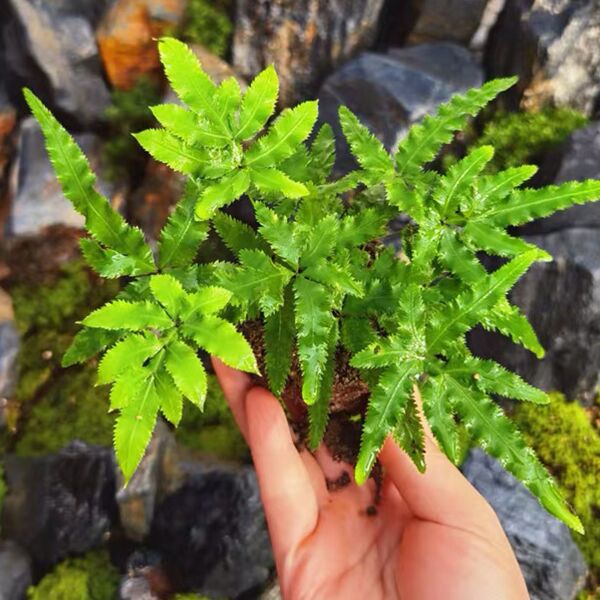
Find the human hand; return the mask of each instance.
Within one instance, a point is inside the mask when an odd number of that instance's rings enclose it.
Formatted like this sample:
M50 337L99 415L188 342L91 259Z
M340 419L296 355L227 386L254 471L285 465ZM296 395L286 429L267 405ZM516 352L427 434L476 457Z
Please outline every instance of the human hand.
M419 473L408 457L390 438L386 442L379 456L385 472L381 498L375 515L369 516L366 510L374 498L373 480L360 487L353 482L351 466L334 462L322 445L314 455L305 450L299 452L293 442L285 414L278 400L266 390L254 386L249 376L214 360L215 370L235 418L251 450L270 534L282 595L287 600L385 599L420 600L521 600L529 597L515 556L492 508L437 447L430 432L426 431L426 473ZM325 479L336 479L344 468L350 474L351 484L330 493Z

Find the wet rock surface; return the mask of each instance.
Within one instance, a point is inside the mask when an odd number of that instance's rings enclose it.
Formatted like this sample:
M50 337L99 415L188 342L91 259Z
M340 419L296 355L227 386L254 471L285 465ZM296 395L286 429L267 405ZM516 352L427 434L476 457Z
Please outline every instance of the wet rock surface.
M0 600L22 600L25 596L27 589L32 582L31 565L29 557L25 551L15 543L10 541L0 541Z
M375 38L383 0L300 0L296 2L281 0L239 0L236 6L236 25L233 43L233 64L248 81L271 62L275 65L280 79L280 101L284 106L314 96L323 78L337 66L362 49L370 47Z
M45 150L43 136L39 126L32 116L22 122L17 154L11 177L11 188L12 207L7 226L7 236L39 234L48 225L60 224L78 228L83 227L84 220L82 215L78 214L63 194ZM93 170L97 173L100 171L100 141L95 135L87 133L74 136L89 160ZM109 198L112 194L112 186L98 178L98 190Z
M190 589L214 597L236 597L242 594L260 590L268 580L273 567L273 559L255 474L251 467L229 467L225 465L191 461L179 464L180 473L176 489L172 490L157 507L148 544L163 556L165 568L172 581L177 581L183 589Z
M525 106L534 107L550 102L575 108L589 115L597 111L600 94L600 55L597 50L597 41L600 34L600 3L596 0L580 0L575 3L558 0L507 0L506 5L496 25L491 32L486 59L491 75L518 75L520 79L516 92L512 94L513 102L518 101L521 97Z
M23 84L32 87L48 104L71 122L81 126L89 126L99 122L109 102L109 92L103 78L94 29L96 21L108 6L108 1L95 2L68 0L49 2L41 0L7 0L2 19L1 35L5 49L7 66L15 95ZM22 102L19 97L14 101Z
M68 555L82 553L97 546L109 530L116 517L114 466L112 452L108 449L92 446L76 441L57 453L38 457L7 456L4 460L5 478L8 490L2 513L2 536L15 541L29 552L38 572L46 570Z
M410 125L436 109L438 105L448 100L453 94L481 84L483 76L480 68L472 55L466 49L454 44L444 43L434 43L392 50L387 54L364 53L344 65L325 81L319 93L320 120L330 123L336 132L336 142L339 153L336 168L341 171L348 171L354 163L340 130L338 118L338 109L341 104L348 106L361 120L388 148L392 148L406 133Z
M587 570L585 563L566 526L547 513L523 485L503 469L499 463L479 449L471 449L462 469L467 478L488 501L496 512L514 550L525 579L532 600L571 600L584 585Z

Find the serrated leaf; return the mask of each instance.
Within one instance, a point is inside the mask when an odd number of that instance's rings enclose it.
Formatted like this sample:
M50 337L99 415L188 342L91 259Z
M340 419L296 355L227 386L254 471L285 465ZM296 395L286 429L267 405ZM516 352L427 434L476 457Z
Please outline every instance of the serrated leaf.
M172 276L167 274L157 274L150 277L150 289L156 301L161 304L172 318L176 318L180 312L186 299L186 295L180 282Z
M202 409L204 404L207 392L207 381L206 372L201 361L194 350L184 342L175 339L166 349L165 362L165 367L172 378L179 391L191 402Z
M127 407L131 401L135 399L135 390L139 390L144 383L152 377L153 373L149 368L137 365L121 372L111 387L110 394L110 402L109 411L121 410Z
M398 419L392 433L397 444L407 453L419 472L425 473L425 445L424 432L413 394L411 394L402 413L398 417Z
M338 217L331 214L324 217L307 231L306 245L301 257L300 263L302 267L308 267L323 259L328 257L332 252L335 245L339 223Z
M297 342L298 356L302 371L302 397L306 404L311 405L318 399L329 352L328 344L330 331L335 322L331 295L324 286L301 277L297 277L294 283L295 307L295 323L297 334Z
M110 249L103 248L99 243L92 239L88 238L80 238L80 247L83 255L87 263L101 276L109 279L125 276L136 276L148 273L154 270L150 264L140 261L134 257L125 255Z
M160 268L187 266L192 263L197 254L199 246L208 236L208 224L198 222L195 218L194 210L197 199L195 186L188 183L184 196L170 216L161 232L158 244L158 260Z
M85 326L106 329L123 329L133 331L138 331L149 327L159 329L164 329L174 325L171 320L161 307L150 302L129 302L122 300L117 300L107 304L88 315L82 322Z
M256 217L259 224L259 230L261 235L268 243L276 254L296 267L298 264L302 246L301 242L298 238L298 231L294 224L287 219L281 217L274 211L264 204L256 202L254 206Z
M462 281L472 286L476 285L486 277L487 273L485 269L481 264L474 253L464 245L460 243L454 232L450 230L445 230L442 235L439 250L439 259L442 264Z
M211 161L206 151L194 147L190 145L163 129L148 129L132 135L138 142L152 157L168 166L174 170L189 175L194 174Z
M202 286L192 294L187 295L183 302L184 307L182 311L181 317L183 321L194 318L198 315L210 314L214 314L222 310L229 302L232 295L230 291L221 287L213 286Z
M194 133L197 127L197 116L192 112L177 104L168 103L153 106L149 108L157 121L170 133L191 144L194 144Z
M168 372L164 369L161 369L156 373L155 380L156 393L160 399L160 409L166 420L170 422L173 426L177 427L181 421L183 409L183 400L182 395L178 390L174 382Z
M269 118L273 113L277 99L279 87L279 82L274 66L270 65L256 76L245 93L242 101L239 118L239 127L235 138L242 140L246 140L251 138L259 132L265 125Z
M161 349L162 345L158 339L152 333L145 333L143 334L131 334L126 337L110 348L104 355L99 365L97 378L98 384L105 384L115 380L127 369L134 366L141 367L145 361L151 358Z
M449 388L455 399L457 408L472 437L491 455L498 459L504 467L524 483L538 498L544 507L552 514L577 531L583 532L581 523L577 517L569 511L551 477L537 459L532 450L527 447L522 437L514 426L504 415L498 406L483 394L471 388L467 388L452 377L448 377Z
M450 101L440 106L434 115L427 115L421 123L412 127L407 135L400 143L395 157L399 175L404 176L414 177L423 166L435 158L442 146L450 142L455 132L463 129L469 116L473 116L500 93L515 84L516 78L495 79L486 83L481 88L468 90L464 95L454 95Z
M276 396L280 396L285 386L290 371L295 334L294 319L294 307L292 289L289 285L284 293L284 303L277 311L264 319L265 367L271 390Z
M349 316L344 318L341 323L341 343L345 349L354 354L360 351L376 340L376 335L372 325L367 318Z
M95 355L108 346L113 344L122 336L124 332L120 330L111 331L96 329L84 328L75 335L71 344L63 356L61 366L66 368L75 364L83 362Z
M346 106L339 106L339 117L342 130L347 140L353 155L359 163L366 171L376 173L379 178L385 174L393 173L394 167L392 160L383 145L357 118Z
M294 199L306 196L309 192L305 185L288 177L285 173L277 169L271 168L254 168L250 170L250 174L253 184L262 192L268 194L274 193L283 195L288 198Z
M382 212L372 208L366 208L355 215L345 216L340 220L338 242L339 246L358 246L377 239L383 235L385 226L387 222L386 216Z
M228 176L221 179L220 181L205 188L200 197L195 208L195 214L198 219L203 220L207 220L212 217L216 210L231 203L236 200L246 192L250 184L250 176L248 170L238 170Z
M310 147L309 154L309 166L311 173L311 179L316 183L324 183L331 173L335 162L335 140L333 131L330 125L326 123L321 126Z
M234 131L237 127L237 122L236 115L241 103L241 89L237 80L233 75L224 79L217 88L215 99L218 113L225 123L227 123L229 131Z
M371 343L353 356L350 362L351 366L362 369L371 369L392 366L410 358L409 349L409 341L406 337L394 335L387 338L381 338Z
M309 101L300 104L292 109L285 109L270 128L267 133L257 140L245 154L244 158L246 165L255 167L269 167L274 166L293 154L297 146L307 138L313 127L317 117L317 101Z
M243 336L231 323L213 315L206 315L187 322L182 327L182 333L193 340L202 348L229 366L246 372L260 374L252 348Z
M397 365L386 369L380 376L377 386L372 391L363 428L359 453L355 469L355 480L360 486L366 481L379 452L387 436L394 428L398 419L404 412L410 399L415 376L420 372L420 364L416 361L404 361Z
M249 225L222 212L217 212L212 218L212 223L217 233L226 246L234 255L239 256L240 250L260 250L268 252L269 248L267 243L265 243Z
M349 294L360 297L364 296L364 289L362 284L354 278L347 268L343 267L332 260L320 259L312 264L303 271L303 275L309 279L311 279L329 287L337 289L345 294Z

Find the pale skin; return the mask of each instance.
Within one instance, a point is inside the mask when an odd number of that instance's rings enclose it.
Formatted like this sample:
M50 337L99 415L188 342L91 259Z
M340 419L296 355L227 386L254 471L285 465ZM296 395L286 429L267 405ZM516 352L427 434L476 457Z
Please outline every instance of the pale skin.
M352 477L351 466L334 462L323 446L314 454L296 449L283 409L278 400L267 391L252 384L250 377L215 360L215 370L234 416L250 448L258 479L273 549L280 586L285 600L395 600L526 600L529 596L515 556L492 508L436 446L430 431L426 431L426 473L421 475L392 439L387 440L379 456L384 472L382 496L375 515L369 516L366 509L373 503L374 488L372 480L360 488L352 479L349 485L330 493L325 478L334 479L344 470Z

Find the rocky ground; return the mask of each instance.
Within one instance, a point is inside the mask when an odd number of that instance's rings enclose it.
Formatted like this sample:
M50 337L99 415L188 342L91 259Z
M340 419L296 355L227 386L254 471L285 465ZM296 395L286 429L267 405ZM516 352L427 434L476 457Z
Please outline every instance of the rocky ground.
M345 103L391 149L412 125L451 96L493 77L518 74L519 85L448 148L435 166L446 165L485 137L504 152L497 169L516 155L540 165L538 184L600 177L600 1L543 0L290 0L5 0L0 3L0 447L3 456L0 473L0 599L24 598L80 600L178 598L278 598L271 553L255 477L245 448L213 380L207 415L185 414L183 429L175 434L161 424L133 482L123 491L111 450L111 417L106 414L106 392L93 386L94 364L62 370L59 360L75 331L74 323L93 306L116 293L117 286L100 282L82 265L77 244L82 221L62 195L43 148L41 132L25 108L19 89L29 85L75 135L99 175L99 186L116 207L154 239L183 187L179 177L140 153L129 133L152 125L150 114L139 107L170 98L159 68L156 38L168 32L192 43L204 67L218 82L233 73L243 85L269 63L275 63L281 82L280 108L310 97L320 98L320 118L338 130L337 107ZM479 450L470 450L462 470L495 508L517 554L533 599L600 598L599 487L600 459L597 397L600 363L600 203L569 210L523 228L521 234L552 253L554 262L536 265L515 289L512 298L528 315L548 352L542 361L481 329L473 332L470 343L480 354L495 357L537 386L564 393L541 419L516 410L515 417L584 519L588 532L587 540L573 539L567 528L545 513L523 486ZM348 149L339 143L336 171L341 174L353 166ZM253 220L244 202L233 208L241 219ZM223 251L214 242L203 250L213 256ZM397 243L398 218L387 241ZM513 121L503 121L503 110L515 113Z

